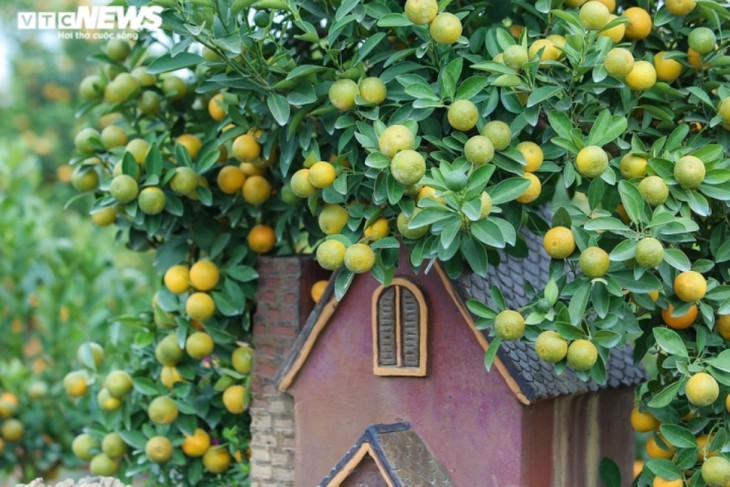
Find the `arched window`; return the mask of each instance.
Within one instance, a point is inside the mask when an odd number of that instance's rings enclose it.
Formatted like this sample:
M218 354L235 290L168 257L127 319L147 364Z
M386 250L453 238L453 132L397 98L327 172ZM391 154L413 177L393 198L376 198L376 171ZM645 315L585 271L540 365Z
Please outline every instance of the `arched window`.
M378 287L373 296L373 326L374 374L385 376L426 376L427 348L427 309L423 295L416 285L404 278L393 278L391 285Z

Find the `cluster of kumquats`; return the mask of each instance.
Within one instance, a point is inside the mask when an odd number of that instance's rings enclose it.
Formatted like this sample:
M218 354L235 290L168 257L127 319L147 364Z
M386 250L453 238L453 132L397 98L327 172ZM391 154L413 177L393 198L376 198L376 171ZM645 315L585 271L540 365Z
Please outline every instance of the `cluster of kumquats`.
M188 485L212 485L218 482L244 482L248 474L248 428L249 378L254 352L248 344L248 314L256 272L252 266L256 253L267 253L274 247L275 237L272 227L252 221L249 227L235 232L229 229L247 217L244 205L260 205L272 196L272 186L263 175L271 162L250 156L252 150L260 151L259 141L230 125L224 128L229 138L214 145L203 143L205 127L223 119L221 97L211 97L202 108L189 107L195 97L188 82L175 75L160 79L138 64L145 46L110 40L101 56L106 63L100 73L85 78L80 87L88 126L77 133L72 183L79 192L99 195L90 217L99 227L115 224L127 234L128 244L136 250L157 248L156 266L163 275L163 285L152 299L152 308L138 316L119 317L126 325L138 327L132 352L117 358L118 368L104 366L104 349L92 342L82 345L78 355L81 368L68 373L63 383L69 396L89 405L96 421L73 441L73 452L79 459L90 462L90 472L99 475L151 475L154 482L184 482ZM182 132L172 137L166 124L179 119ZM228 163L228 150L242 162ZM239 238L250 245L241 251ZM214 168L216 176L205 178Z
M128 465L107 453L97 453L110 472L123 463L129 475L145 471L168 478L231 480L228 462L247 438L239 414L245 406L247 372L235 367L236 341L247 337L256 274L253 268L257 254L314 253L322 268L335 271L335 296L342 298L355 274L369 272L381 282L390 279L403 251L413 267L424 269L437 259L451 278L470 271L486 277L504 253L525 258L529 240L540 239L550 260L550 279L542 290L524 282L531 302L514 310L495 286L490 303L469 302L480 326L493 331L485 362L489 368L503 339L534 342L538 355L559 371L604 384L610 351L633 344L636 357L651 362L652 378L638 390L635 418L639 430L649 430L649 458L636 481L638 485L727 486L730 478L728 422L730 358L724 347L730 332L729 158L728 9L715 0L617 1L453 2L443 12L436 0L315 2L316 9L297 1L201 2L194 8L165 0L166 29L184 41L174 45L146 37L133 46L112 41L99 59L105 68L81 84L88 127L77 133L74 186L97 196L92 218L99 225L116 224L132 249L154 248L164 283L136 341L134 370L107 377L102 398L122 403L115 424L134 461ZM186 462L184 442L199 430L220 443L203 454L203 462ZM112 385L119 374L126 393Z

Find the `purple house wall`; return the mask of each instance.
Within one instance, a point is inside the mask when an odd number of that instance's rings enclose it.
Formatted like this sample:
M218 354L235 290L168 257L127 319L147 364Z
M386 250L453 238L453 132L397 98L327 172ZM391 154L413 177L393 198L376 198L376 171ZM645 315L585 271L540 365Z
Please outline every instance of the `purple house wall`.
M519 342L503 342L491 373L484 370L483 360L488 338L476 329L464 302L471 298L489 302L489 286L498 285L512 308L525 305L524 281L540 286L548 280L545 262L505 259L487 279L467 274L455 281L448 278L437 263L428 274L414 273L403 259L395 276L418 286L427 308L426 373L424 377L380 376L374 369L373 299L379 284L371 275L357 276L341 303L334 299L332 282L321 301L306 320L307 307L311 305L307 286L314 280L311 260L292 258L262 259L254 343L260 346L253 372L262 380L253 390L252 487L361 485L355 480L382 476L383 481L366 481L365 486L379 485L416 487L433 485L417 474L440 471L440 485L467 487L537 487L574 485L599 487L598 466L604 456L617 461L625 479L631 478L633 458L633 433L628 420L633 401L633 386L645 379L645 371L633 365L630 349L614 350L607 365L608 384L581 381L569 370L558 377L552 366L539 360L530 344ZM414 437L420 446L418 460L407 454L414 448L393 444L406 441ZM380 458L373 457L373 449L380 452Z
M288 391L295 397L296 450L303 453L296 458L295 484L299 486L315 486L372 423L409 422L458 486L521 486L521 468L518 452L522 449L521 423L523 411L509 387L498 374L485 374L483 366L483 351L439 279L430 277L415 279L429 303L430 321L439 325L430 327L428 377L375 377L372 368L373 343L370 310L371 296L380 283L371 278L358 278L345 296L314 346L307 362ZM484 479L485 465L500 466L490 479Z

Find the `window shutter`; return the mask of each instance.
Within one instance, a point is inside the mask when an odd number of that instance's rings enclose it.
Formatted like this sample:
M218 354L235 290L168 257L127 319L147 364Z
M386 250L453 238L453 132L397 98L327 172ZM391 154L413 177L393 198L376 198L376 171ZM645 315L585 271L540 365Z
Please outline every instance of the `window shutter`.
M403 353L403 366L408 367L419 367L420 329L420 316L419 304L416 298L410 290L405 287L401 287L400 291L401 297L401 313Z
M396 304L395 299L396 291L394 285L384 290L380 296L377 307L378 311L378 346L379 352L378 361L380 366L397 366L396 320Z

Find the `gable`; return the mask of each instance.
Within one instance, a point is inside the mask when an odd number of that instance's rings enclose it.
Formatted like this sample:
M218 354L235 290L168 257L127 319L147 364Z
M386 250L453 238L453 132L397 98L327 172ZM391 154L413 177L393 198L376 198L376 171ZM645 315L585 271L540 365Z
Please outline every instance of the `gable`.
M377 283L373 277L368 274L355 276L347 295L341 303L336 300L334 294L334 283L338 274L336 273L332 278L320 301L311 314L305 326L298 336L276 379L276 385L282 391L286 391L293 383L301 369L306 366L306 362L315 349L316 343L334 317L338 308L344 301L350 306L359 306L363 315L371 314L371 296L365 296L359 288L364 287L368 288ZM488 341L474 326L473 318L455 289L453 283L446 275L438 263L434 263L429 273L414 274L406 260L402 259L396 276L423 282L427 281L440 287L438 299L444 299L450 301L457 311L454 317L460 324L439 323L435 326L468 326L475 342L483 352L488 348ZM501 359L497 358L493 366L522 404L530 404L510 374ZM372 316L367 316L362 320L370 324ZM433 360L438 360L438 356L434 356ZM352 294L358 295L354 300ZM464 353L462 350L454 353ZM434 328L432 322L429 327Z
M389 486L374 458L370 455L366 455L356 467L344 480L341 484L342 487L389 487Z
M319 487L395 487L394 483L389 477L387 470L375 453L369 442L364 442L349 452L343 460L336 468L334 472L329 475L327 479L323 480Z
M437 462L421 439L406 422L394 424L378 424L369 426L355 444L320 483L320 487L450 487L455 487L445 469Z

